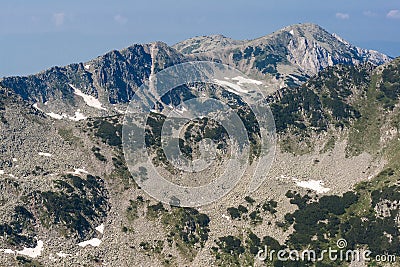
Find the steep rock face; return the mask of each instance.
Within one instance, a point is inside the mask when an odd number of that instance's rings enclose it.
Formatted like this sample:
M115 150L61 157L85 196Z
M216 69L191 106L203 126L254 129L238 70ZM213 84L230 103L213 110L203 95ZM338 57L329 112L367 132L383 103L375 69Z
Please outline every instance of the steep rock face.
M260 79L269 80L279 88L287 86L294 87L302 83L311 76L323 69L329 66L340 64L355 65L367 62L376 65L380 65L391 60L391 58L376 51L359 48L348 43L338 36L330 33L319 26L314 24L299 24L284 28L266 36L249 41L233 41L231 40L223 42L217 38L209 37L195 38L184 41L173 46L182 53L186 53L195 51L195 56L211 59L219 59L224 63L236 66L244 72L256 76ZM208 46L204 47L199 46L200 40L206 40ZM217 45L222 42L225 45Z
M56 119L67 118L78 120L88 117L111 115L122 112L139 87L153 74L172 65L191 60L211 60L231 65L241 70L245 73L263 82L262 86L268 92L273 92L282 87L292 88L305 82L310 77L326 67L338 64L355 65L367 62L375 65L379 65L390 60L388 56L376 52L355 47L338 37L313 24L300 24L287 27L269 35L249 41L236 41L221 35L204 36L192 38L177 44L172 47L160 42L150 44L134 45L119 51L115 50L97 58L85 63L72 64L64 67L54 67L37 74L24 77L8 77L0 81L1 86L11 89L25 100L36 104L36 108Z
M282 33L288 31L291 37L287 45L289 54L288 53L288 58L291 63L300 65L306 72L314 74L326 67L338 64L356 65L364 62L368 62L376 65L380 65L391 60L389 57L376 51L359 48L352 45L345 41L336 34L331 34L317 25L311 24L305 24L303 25L295 25L281 30Z
M113 51L86 64L90 65L89 70L93 70L94 83L98 85L98 90L104 89L108 94L108 100L110 104L124 103L129 102L137 88L141 86L146 79L153 73L178 63L184 61L184 57L174 50L162 42L157 42L152 44L138 45L134 45L120 51Z
M62 99L66 101L71 100L72 88L67 84L72 83L88 87L93 83L92 75L88 72L86 72L82 64L72 64L65 67L53 67L38 74L25 77L10 77L4 78L1 82L2 86L13 89L13 91L19 95L25 100L45 102L52 99Z
M184 56L160 41L152 44L134 45L120 51L112 51L104 55L85 63L73 64L63 67L54 67L35 75L24 77L9 77L2 80L0 85L10 88L24 99L32 103L38 103L37 108L57 118L66 117L74 118L74 112L81 112L86 116L99 116L117 113L112 105L128 103L132 98L135 92L152 73L181 62L185 60ZM93 101L101 103L93 105Z
M134 93L134 89L141 85L146 78L150 75L151 67L151 60L150 45L135 45L120 51L113 51L87 63L87 71L92 73L95 92L101 91L107 96L109 103L114 104L120 102L128 102Z

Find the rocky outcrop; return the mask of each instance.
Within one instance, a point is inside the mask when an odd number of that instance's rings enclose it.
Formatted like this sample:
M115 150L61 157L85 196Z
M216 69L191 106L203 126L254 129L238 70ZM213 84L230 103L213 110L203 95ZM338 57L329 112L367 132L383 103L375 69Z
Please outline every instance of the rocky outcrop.
M131 100L136 91L150 75L172 65L191 60L212 60L231 65L256 78L263 81L267 91L273 91L282 87L294 87L305 82L308 78L324 68L338 64L355 65L368 62L377 66L391 60L388 56L377 52L363 49L353 46L336 35L331 34L315 24L300 24L290 26L263 37L248 41L238 41L219 35L204 36L192 38L170 47L161 41L150 44L136 44L119 51L115 50L97 58L85 63L72 64L64 67L54 67L37 74L24 77L6 77L0 83L4 87L9 88L26 100L32 103L38 103L37 107L46 113L52 114L56 118L74 118L110 115L118 113L123 107L117 108L119 104L123 106ZM104 108L100 109L89 108L76 89L98 100Z
M383 54L372 50L363 49L352 45L335 34L331 34L319 26L314 24L298 24L284 28L273 33L250 41L235 41L228 38L219 36L199 37L193 38L174 45L176 49L183 53L195 53L195 56L209 58L219 58L223 63L234 65L245 73L252 74L262 79L272 81L278 88L287 86L294 87L302 83L310 77L325 68L331 66L339 64L356 65L367 62L376 65L380 65L391 60L389 56Z

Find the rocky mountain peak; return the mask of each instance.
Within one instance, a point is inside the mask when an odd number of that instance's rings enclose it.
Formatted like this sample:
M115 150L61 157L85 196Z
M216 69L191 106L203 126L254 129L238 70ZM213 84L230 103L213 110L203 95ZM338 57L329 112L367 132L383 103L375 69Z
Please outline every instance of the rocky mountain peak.
M153 74L172 65L191 60L216 60L222 63L231 65L251 76L262 81L266 90L270 92L282 87L294 87L305 82L308 78L326 67L339 64L352 65L369 62L377 66L391 60L389 57L378 52L355 47L336 35L332 34L315 24L306 23L289 26L263 37L248 41L239 41L220 35L201 36L192 38L179 43L171 47L162 42L155 42L148 44L135 44L121 50L114 50L87 62L72 64L62 67L53 67L37 74L24 77L7 77L0 81L0 85L11 89L25 100L36 103L38 108L48 114L52 114L56 118L80 118L119 113L132 98L138 88ZM77 112L81 115L76 116Z
M284 49L286 59L291 63L300 67L307 74L312 75L325 68L331 66L338 64L357 65L365 62L369 62L375 65L380 65L391 60L389 56L383 54L376 51L364 49L355 46L346 41L337 34L332 34L320 26L312 23L305 23L288 26L284 28L264 37L254 40L253 43L264 44L273 43L281 45Z
M262 37L251 40L238 41L219 35L197 37L189 39L174 45L175 49L185 54L190 54L202 60L212 60L216 59L226 64L233 65L245 73L266 81L270 88L293 87L302 83L307 79L327 67L339 64L350 65L356 65L368 62L374 65L380 65L392 59L388 56L373 50L364 49L354 46L336 34L332 34L320 26L312 23L303 23L289 26Z
M184 54L192 54L205 52L222 49L233 46L242 44L245 41L238 41L220 34L216 34L218 35L201 36L190 38L186 40L173 45L173 49L174 48Z

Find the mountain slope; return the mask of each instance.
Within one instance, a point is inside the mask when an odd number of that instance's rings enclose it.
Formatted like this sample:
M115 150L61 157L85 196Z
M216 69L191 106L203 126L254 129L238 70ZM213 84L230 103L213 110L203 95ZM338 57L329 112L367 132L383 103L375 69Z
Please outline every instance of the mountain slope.
M206 48L196 52L197 57L214 58L220 59L224 63L229 64L237 67L245 73L254 75L261 79L272 79L275 85L279 87L288 86L292 87L305 81L308 77L329 66L340 64L355 65L366 62L376 65L382 64L391 60L391 58L376 51L361 49L350 44L334 34L331 34L319 26L314 24L299 24L284 28L273 33L260 38L249 41L226 42L224 46L218 46L219 40L215 40L213 44L209 44L213 40L212 36L208 38L208 44ZM198 46L199 40L195 38L178 43L173 47L184 53L187 51L191 51L188 47Z
M73 119L77 111L83 117L100 116L120 113L117 104L127 104L135 92L152 73L184 61L185 57L163 43L158 42L153 44L139 45L134 45L120 51L112 51L104 55L85 63L73 64L63 67L54 67L38 74L25 77L7 77L0 82L2 86L13 89L14 92L32 103L38 103L37 107L54 118L68 117Z
M311 24L300 24L287 27L264 37L249 41L235 41L220 35L193 38L177 44L172 48L161 42L157 42L152 44L134 45L120 51L112 51L104 55L85 63L73 64L63 67L55 67L37 74L24 77L7 77L0 81L1 86L11 89L24 99L36 104L37 108L53 118L69 118L73 120L77 120L87 117L110 115L121 113L136 91L151 74L172 65L192 60L207 60L218 61L235 67L247 74L262 81L266 92L270 93L281 87L294 87L304 82L310 77L326 67L338 64L355 65L367 62L377 65L390 61L389 57L374 51L365 50L355 47L327 32L319 26Z
M195 37L185 40L174 45L172 47L178 51L184 54L192 54L206 52L215 50L219 50L224 48L239 45L246 41L239 41L226 37L222 35L211 35L209 36L205 36Z
M28 77L10 77L2 80L0 90L0 190L0 250L2 266L32 265L41 266L96 266L100 265L119 266L143 265L148 266L206 266L215 265L245 266L254 265L256 255L265 245L276 250L283 248L325 248L344 236L352 249L361 246L373 249L375 253L389 252L398 255L398 238L400 153L399 149L400 107L399 102L400 58L376 67L371 52L350 52L317 26L291 26L268 37L252 40L249 47L218 36L225 45L225 49L216 51L212 43L208 43L196 53L184 55L162 43L133 46L121 51L113 51L89 62L54 68ZM278 147L274 164L264 184L253 194L243 195L241 184L218 202L198 208L183 208L160 203L136 185L126 165L121 142L123 115L118 111L126 106L137 88L151 75L168 66L189 60L211 57L230 64L233 51L239 51L243 58L234 62L243 69L248 68L254 77L261 77L266 87L268 75L253 66L253 62L276 62L267 64L281 72L285 65L290 77L297 77L303 85L277 89L267 98L275 117L278 135ZM316 39L316 32L322 34L321 41L307 48L310 54L325 50L317 61L323 70L306 80L305 70L287 59L292 29L297 41ZM221 141L219 128L199 120L192 131L182 136L183 152L196 157L196 142L205 136ZM177 88L161 100L166 105L178 106L182 99L206 92L207 88L190 85ZM255 128L239 95L226 93L221 86L213 86L216 96L224 95ZM323 60L326 51L337 52L342 64L324 67ZM157 133L162 125L162 115L153 112L147 132ZM158 164L168 163L161 152L161 141L155 137L155 151L148 151ZM35 257L21 253L25 247L35 248L41 251ZM219 150L226 151L225 142L219 142ZM274 261L265 264L287 265ZM296 266L310 264L296 261ZM146 178L147 173L144 169L140 174ZM305 64L305 68L318 67ZM286 58L284 65L279 57ZM338 266L349 264L343 261Z

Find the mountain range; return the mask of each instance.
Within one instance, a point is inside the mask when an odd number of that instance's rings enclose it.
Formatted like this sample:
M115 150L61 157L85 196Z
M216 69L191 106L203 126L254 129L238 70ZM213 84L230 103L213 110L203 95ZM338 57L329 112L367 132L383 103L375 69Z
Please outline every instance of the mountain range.
M131 46L125 49L112 51L87 62L52 68L27 77L5 77L0 80L0 190L0 250L2 266L129 266L133 265L156 266L242 266L266 264L277 266L314 266L313 261L283 262L276 259L260 263L256 254L267 245L273 249L326 249L340 238L345 238L349 249L370 249L373 256L384 254L400 256L399 133L400 61L375 51L359 48L313 24L299 24L287 27L266 36L252 40L235 40L219 35L195 37L171 46L161 42ZM125 162L121 137L125 110L140 86L153 75L170 66L191 61L211 61L230 65L260 83L274 116L277 135L277 149L274 162L266 180L258 190L248 195L242 195L245 177L234 190L217 202L197 208L186 208L161 203L149 196L135 182ZM224 150L225 136L207 120L199 120L182 139L187 156L194 157L197 138L213 138ZM149 152L160 167L168 167L168 161L159 150L160 144L156 136L164 118L155 112L150 119L148 140ZM202 86L187 85L180 89L165 106L181 102L187 94L197 94ZM317 266L342 266L356 263L343 261L331 262L324 260ZM236 104L240 103L240 96L232 94ZM220 95L226 95L226 89L218 88ZM218 137L209 137L210 133L219 133ZM241 103L238 110L247 110Z
M338 64L352 65L368 62L375 65L380 65L391 60L391 58L378 52L355 47L336 35L329 33L317 25L311 24L300 24L285 28L269 35L249 41L237 41L221 36L196 37L179 43L172 47L160 42L149 44L131 46L120 51L113 51L88 62L70 65L63 67L54 67L37 74L25 77L5 77L0 82L3 87L11 88L24 99L38 104L41 109L48 113L52 112L56 114L68 111L67 117L73 117L76 110L87 111L87 116L110 114L118 114L118 106L128 103L132 98L135 91L153 73L175 64L195 60L215 60L234 67L246 74L263 82L265 90L269 93L283 87L295 87L305 82L308 78L324 68ZM107 109L108 113L104 109L96 110L87 110L86 106L77 93L76 89L99 100Z

